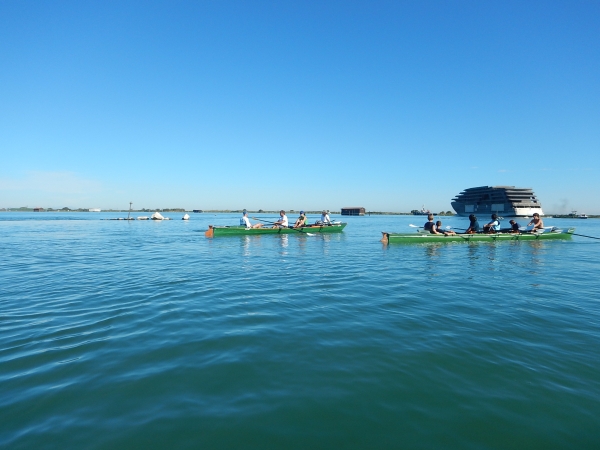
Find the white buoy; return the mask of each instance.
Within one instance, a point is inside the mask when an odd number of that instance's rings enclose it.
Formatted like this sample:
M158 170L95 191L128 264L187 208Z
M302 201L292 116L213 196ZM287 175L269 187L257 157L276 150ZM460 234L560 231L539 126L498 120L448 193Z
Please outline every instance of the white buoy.
M158 212L156 212L152 214L151 219L154 220L164 220L164 217Z
M183 217L182 220L189 220L190 216L186 213Z

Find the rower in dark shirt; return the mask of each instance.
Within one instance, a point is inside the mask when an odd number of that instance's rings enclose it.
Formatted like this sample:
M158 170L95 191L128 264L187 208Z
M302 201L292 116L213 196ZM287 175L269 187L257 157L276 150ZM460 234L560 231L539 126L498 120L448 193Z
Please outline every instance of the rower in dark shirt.
M473 214L469 215L470 223L468 228L465 232L465 234L474 234L479 232L480 230L480 226L478 222L477 217Z
M509 222L511 226L511 228L509 232L514 233L519 233L520 231L520 224L519 224L513 219L512 218Z
M435 225L434 220L434 216L431 214L429 214L428 217L428 222L425 223L423 227L424 231L428 231L432 234L436 234L435 231L436 226Z
M435 225L435 231L437 231L433 234L444 234L445 236L452 235L456 235L456 234L453 230L452 232L449 228L446 232L442 228L442 222L439 220L438 220Z

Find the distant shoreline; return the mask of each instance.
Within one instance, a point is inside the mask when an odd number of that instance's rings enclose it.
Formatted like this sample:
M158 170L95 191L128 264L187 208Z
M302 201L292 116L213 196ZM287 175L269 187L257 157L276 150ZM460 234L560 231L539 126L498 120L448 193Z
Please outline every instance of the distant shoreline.
M143 209L139 210L117 209L109 209L98 211L90 211L87 209L76 209L72 210L56 209L44 209L41 211L36 211L32 208L17 208L13 209L9 208L0 208L0 212L38 212L43 213L47 212L58 213L89 213L94 214L99 212L112 213L151 213L156 212L167 213L215 214L232 214L237 213L241 214L243 210L201 210L201 212L195 213L194 210L177 209ZM374 211L367 211L364 216L375 215L395 215L404 216L427 217L424 215L416 215L410 212L396 212ZM254 211L248 210L248 214L279 214L279 210L258 210ZM549 219L553 218L562 219L567 218L580 219L576 217L569 217L563 214L557 214L555 215L549 214L542 217ZM446 213L432 213L436 216L455 217L455 213L450 214ZM308 214L321 214L322 210L315 210L313 211L304 211ZM330 211L330 214L341 215L341 211ZM586 217L597 219L600 215L589 215ZM300 211L288 210L287 213L297 213Z
M109 209L98 211L90 211L87 209L75 209L71 210L57 209L44 209L40 211L36 211L32 208L17 208L13 209L9 208L1 208L0 212L38 212L43 213L47 212L60 213L90 213L109 212L116 213L120 212L143 213L151 213L155 212L168 213L186 213L199 214L212 213L210 214L219 213L226 214L237 213L241 214L243 210L200 210L201 212L196 213L195 210L187 210L178 208L170 209L134 209L130 210L126 209ZM373 215L404 215L413 216L412 212L395 212L373 211L367 211L364 216ZM279 214L280 210L247 210L249 214ZM315 210L313 211L307 210L305 214L321 214L323 210ZM443 213L439 214L433 214L436 216L452 216L456 214ZM328 211L331 214L341 215L341 211ZM287 213L299 213L299 210L286 210Z

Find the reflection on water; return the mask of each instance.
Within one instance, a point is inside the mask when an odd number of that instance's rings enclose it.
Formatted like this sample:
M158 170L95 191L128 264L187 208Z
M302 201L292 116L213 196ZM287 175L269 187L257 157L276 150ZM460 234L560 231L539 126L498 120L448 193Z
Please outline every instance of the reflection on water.
M287 234L283 234L279 236L279 242L281 250L280 255L284 256L288 254L287 250L289 245L289 237Z
M277 242L281 255L287 255L289 251L297 251L301 254L306 254L307 246L315 242L320 242L324 255L329 253L332 245L336 246L341 237L324 234L317 234L312 236L304 235L297 235L281 234L276 236L266 236L269 242ZM261 239L266 237L258 235L251 236L240 236L242 252L242 256L251 256L256 253L256 248L262 245Z
M530 244L530 249L531 249L527 265L529 269L529 273L532 275L539 275L541 267L544 263L545 246L543 241L531 241ZM531 286L537 287L536 283Z
M487 258L486 269L490 271L492 271L496 270L495 263L497 256L497 249L498 245L503 245L503 243L491 242L492 243L488 243L486 250Z
M242 240L243 256L250 256L250 246L251 236L243 236Z
M467 244L468 246L467 259L470 271L468 271L469 275L469 279L473 279L473 269L477 268L479 258L478 249L480 244L473 242L468 242Z
M429 244L425 244L425 248L426 248L425 254L428 258L432 259L437 258L440 256L439 254L441 247L446 245L447 244L439 243L433 243Z
M308 237L303 235L301 236L297 236L299 237L295 240L298 242L298 246L297 246L300 253L303 254L306 252L306 241Z

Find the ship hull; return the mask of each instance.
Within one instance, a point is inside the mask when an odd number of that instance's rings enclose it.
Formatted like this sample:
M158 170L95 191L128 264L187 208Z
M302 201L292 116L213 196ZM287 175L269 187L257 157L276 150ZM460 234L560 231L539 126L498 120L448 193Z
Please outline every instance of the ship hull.
M517 188L513 186L480 186L482 187L468 188L463 191L452 200L451 204L453 208L458 216L468 216L472 214L483 216L494 214L504 217L529 217L536 213L543 217L544 214L541 205L531 188Z

